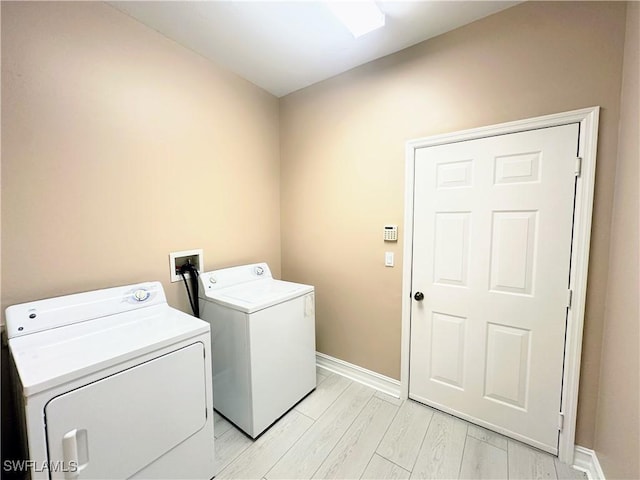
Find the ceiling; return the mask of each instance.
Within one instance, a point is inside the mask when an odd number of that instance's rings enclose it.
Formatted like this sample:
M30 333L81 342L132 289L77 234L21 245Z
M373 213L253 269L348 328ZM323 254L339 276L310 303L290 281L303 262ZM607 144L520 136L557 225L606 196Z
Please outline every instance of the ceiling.
M510 7L521 2L515 1L381 1L376 3L386 15L386 25L357 39L337 20L322 1L113 1L111 5L171 39L245 78L276 96L280 97L373 60L398 51L420 42Z

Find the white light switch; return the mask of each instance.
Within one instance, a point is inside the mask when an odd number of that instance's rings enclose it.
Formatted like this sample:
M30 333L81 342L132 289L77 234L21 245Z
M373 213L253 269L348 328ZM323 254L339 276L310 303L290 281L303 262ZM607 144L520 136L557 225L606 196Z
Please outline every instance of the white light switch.
M385 252L385 266L389 267L393 267L394 265L394 252Z

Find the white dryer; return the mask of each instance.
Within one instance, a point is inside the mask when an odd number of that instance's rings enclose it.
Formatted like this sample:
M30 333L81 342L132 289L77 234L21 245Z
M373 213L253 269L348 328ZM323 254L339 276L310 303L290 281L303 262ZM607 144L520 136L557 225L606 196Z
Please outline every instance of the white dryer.
M314 290L312 286L274 279L267 264L261 263L218 270L200 274L200 317L210 323L213 353L213 382L214 408L254 439L316 387Z
M161 283L152 282L71 295L12 306L6 309L6 322L16 390L22 407L20 411L23 440L28 446L29 469L32 479L77 478L81 479L170 478L211 479L214 475L214 448L209 324L168 306Z

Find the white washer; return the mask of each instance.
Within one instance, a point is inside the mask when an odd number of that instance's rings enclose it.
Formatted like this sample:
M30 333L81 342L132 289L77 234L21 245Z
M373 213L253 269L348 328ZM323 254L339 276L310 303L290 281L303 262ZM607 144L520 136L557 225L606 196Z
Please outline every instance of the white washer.
M209 479L214 476L214 448L209 324L168 306L161 283L153 282L71 295L12 306L5 311L16 393L20 398L20 412L23 441L28 445L29 470L33 479L58 478L116 479L135 478L178 478Z
M260 263L207 272L200 275L200 317L210 323L213 349L213 380L214 408L254 439L316 387L314 290L312 286L273 279L267 263Z

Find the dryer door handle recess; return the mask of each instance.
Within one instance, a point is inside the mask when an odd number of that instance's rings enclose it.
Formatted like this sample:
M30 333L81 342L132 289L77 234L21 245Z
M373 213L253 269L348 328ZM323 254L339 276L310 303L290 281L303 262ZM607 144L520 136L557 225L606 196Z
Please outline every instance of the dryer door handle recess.
M63 454L65 478L70 479L75 479L79 477L80 472L86 468L88 464L88 441L86 429L74 429L63 435Z

